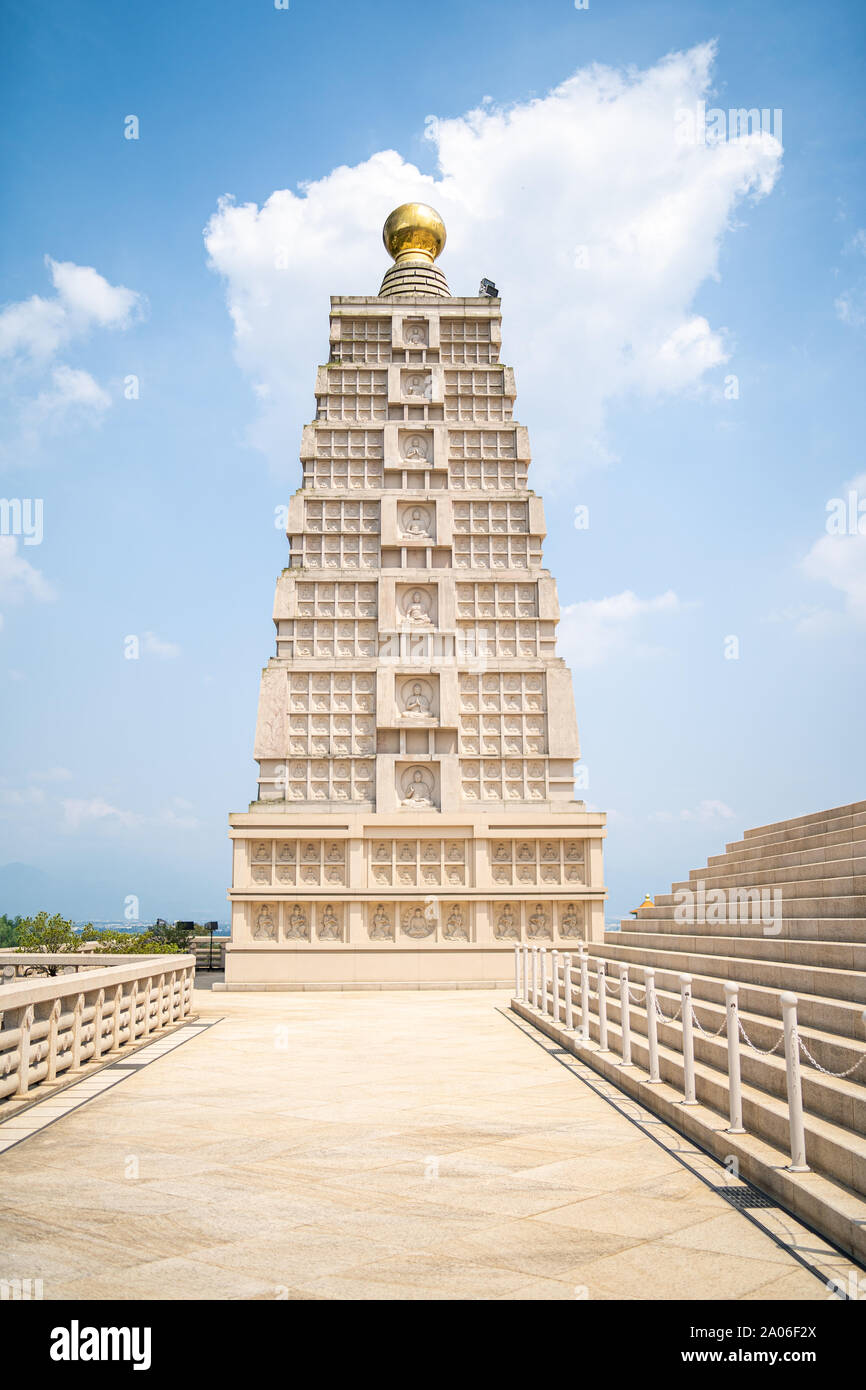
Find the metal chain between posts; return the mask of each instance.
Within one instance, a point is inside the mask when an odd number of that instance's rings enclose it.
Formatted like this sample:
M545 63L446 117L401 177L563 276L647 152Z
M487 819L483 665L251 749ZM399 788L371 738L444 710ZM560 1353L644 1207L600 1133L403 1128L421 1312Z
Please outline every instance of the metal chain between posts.
M844 1071L839 1072L835 1072L821 1065L814 1057L809 1050L802 1038L798 1032L798 1038L801 1049L812 1066L824 1075L828 1075L837 1079L843 1079L853 1074L866 1060L866 1053L862 1056L851 1067Z
M738 1017L738 1024L739 1030L744 1040L751 1050L760 1055L765 1056L772 1056L778 1049L780 1044L784 1043L784 1031L780 1036L775 1045L770 1050L764 1050L756 1046L748 1036L740 1018Z
M718 1029L712 1033L708 1032L702 1025L693 1006L692 1009L692 1021L704 1037L712 1039L719 1037L722 1031L726 1028L727 1022L727 1017L724 1017Z
M630 984L628 992L628 996L631 1002L640 1005L642 1001L639 997L635 995ZM644 987L643 997L645 1000L646 994L646 990Z
M658 996L656 996L655 1003L657 1016L663 1021L667 1023L674 1023L679 1019L682 1009L682 1003L674 1016L670 1016L665 1015L658 1001Z

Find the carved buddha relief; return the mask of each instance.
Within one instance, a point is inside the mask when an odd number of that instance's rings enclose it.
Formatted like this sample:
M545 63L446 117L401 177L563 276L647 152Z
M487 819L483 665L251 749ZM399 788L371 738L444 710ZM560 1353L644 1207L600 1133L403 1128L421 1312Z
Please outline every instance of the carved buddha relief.
M398 702L401 718L409 720L425 720L433 718L435 714L433 687L429 681L422 679L410 679L401 682L398 688Z
M256 918L253 933L253 940L277 940L277 929L270 905L263 904L260 908Z
M414 765L403 772L400 778L401 798L402 804L412 809L428 809L435 808L435 778L433 772L427 767L420 765Z
M398 595L398 611L401 621L408 626L424 628L433 626L434 602L433 590L421 586L408 588Z
M403 460L409 463L418 464L430 462L433 456L432 437L426 434L418 433L410 433L402 436L400 443L400 450Z
M433 522L434 514L432 506L419 504L410 504L402 507L399 516L400 531L403 538L418 541L433 539Z
M383 904L379 904L374 911L369 927L369 936L371 940L394 940L394 931L389 913L385 908Z

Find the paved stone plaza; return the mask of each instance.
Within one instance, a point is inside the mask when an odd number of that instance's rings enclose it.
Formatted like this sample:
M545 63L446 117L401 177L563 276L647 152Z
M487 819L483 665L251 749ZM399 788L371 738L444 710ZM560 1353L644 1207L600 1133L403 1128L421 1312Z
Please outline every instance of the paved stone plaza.
M599 1091L611 1089L596 1076L591 1085L562 1066L551 1043L508 1014L508 996L485 991L263 995L214 993L203 979L194 999L199 1021L214 1024L0 1155L2 1276L43 1279L45 1298L206 1299L827 1299L826 1277L846 1278L849 1262L780 1211L766 1217L779 1235L796 1245L800 1260L710 1188L726 1183L725 1171L656 1121L651 1137L626 1117L638 1109L620 1095L617 1110Z

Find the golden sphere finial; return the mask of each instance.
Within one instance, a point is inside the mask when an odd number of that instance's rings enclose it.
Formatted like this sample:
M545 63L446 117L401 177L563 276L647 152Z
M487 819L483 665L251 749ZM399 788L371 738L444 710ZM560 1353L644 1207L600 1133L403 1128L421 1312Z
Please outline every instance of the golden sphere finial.
M388 252L395 261L404 265L431 265L440 254L446 243L446 230L443 220L435 209L425 203L413 202L404 204L394 210L386 220L383 231L383 241Z

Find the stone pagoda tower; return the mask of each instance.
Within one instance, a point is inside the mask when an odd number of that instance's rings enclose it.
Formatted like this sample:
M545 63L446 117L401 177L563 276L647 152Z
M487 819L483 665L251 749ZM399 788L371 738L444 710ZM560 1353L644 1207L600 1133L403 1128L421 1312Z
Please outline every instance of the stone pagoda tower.
M528 941L566 948L603 937L603 817L574 799L574 762L580 755L570 672L556 653L556 583L542 565L543 503L526 485L530 456L527 430L514 421L514 370L500 364L500 299L453 296L436 261L447 237L440 217L424 204L407 204L390 215L383 236L393 260L377 295L331 299L329 362L318 369L316 420L302 431L303 484L289 507L290 564L277 581L274 615L277 650L262 673L255 753L260 770L258 796L247 811L229 817L233 844L232 939L227 955L226 988L506 986L515 942Z

